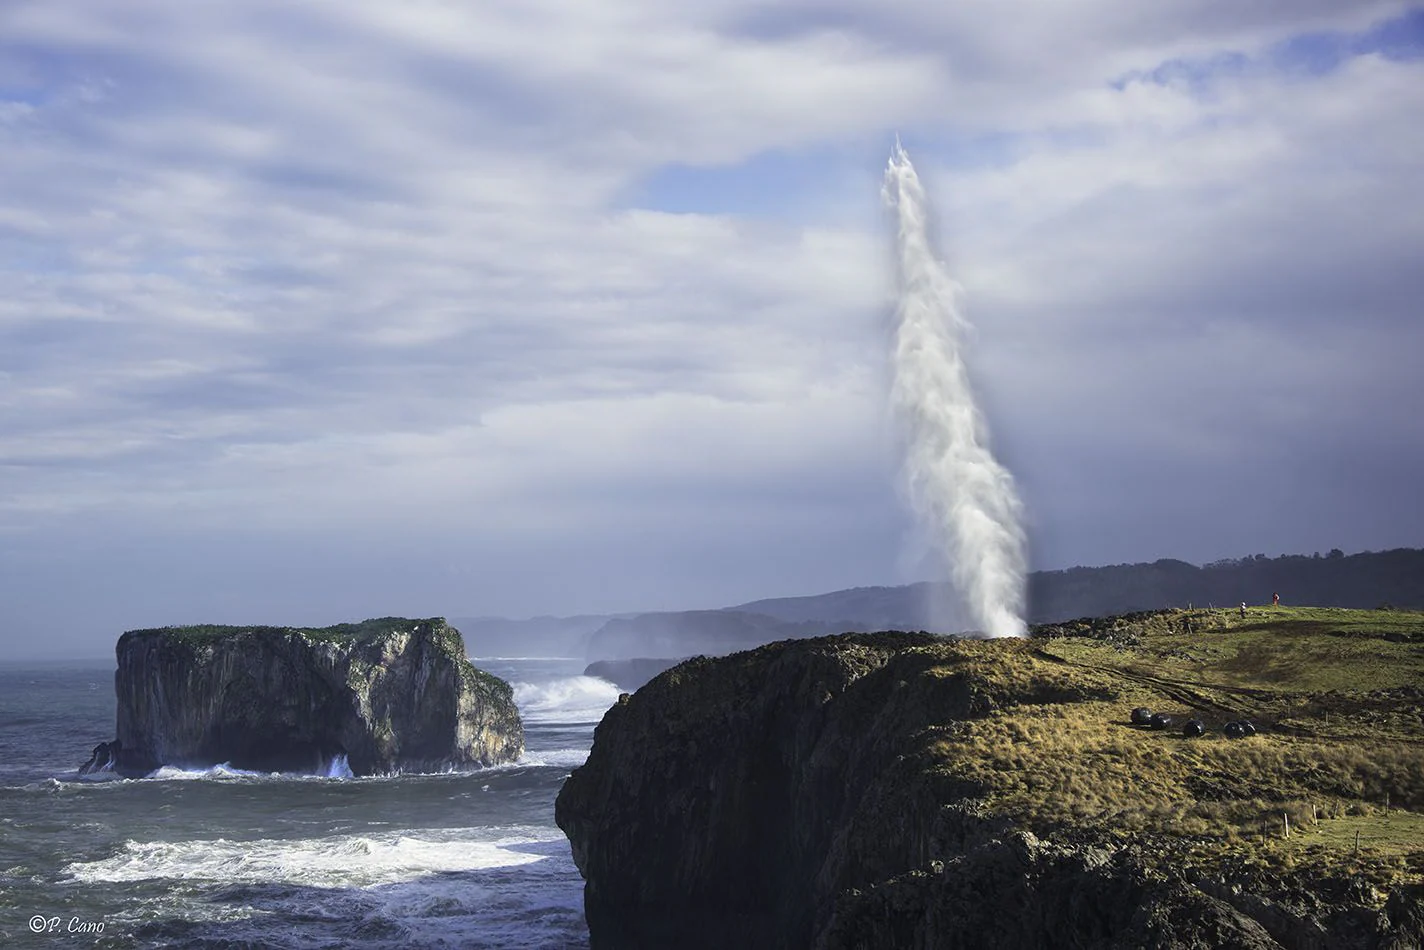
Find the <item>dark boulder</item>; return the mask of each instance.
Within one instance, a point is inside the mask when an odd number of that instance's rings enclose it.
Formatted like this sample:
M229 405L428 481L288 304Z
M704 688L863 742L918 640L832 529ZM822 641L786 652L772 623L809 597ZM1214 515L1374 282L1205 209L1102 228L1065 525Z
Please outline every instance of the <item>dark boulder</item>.
M1205 725L1200 719L1190 719L1184 724L1183 731L1184 736L1191 738L1204 736L1205 732Z
M102 742L95 747L90 757L78 770L78 775L83 776L112 771L118 763L122 750L122 744L116 740L112 742Z
M1154 730L1163 730L1169 727L1173 721L1172 717L1164 713L1157 713L1152 715L1149 721L1150 728Z
M1152 711L1146 707L1137 707L1132 710L1131 717L1132 724L1140 726L1145 726L1149 724L1152 717Z

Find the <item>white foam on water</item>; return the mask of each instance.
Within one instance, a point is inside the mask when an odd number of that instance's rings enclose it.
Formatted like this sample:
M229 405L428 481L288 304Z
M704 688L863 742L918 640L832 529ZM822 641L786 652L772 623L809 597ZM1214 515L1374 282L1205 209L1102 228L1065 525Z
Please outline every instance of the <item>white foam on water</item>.
M526 721L564 724L597 723L608 709L615 704L622 690L618 686L596 677L578 675L539 683L517 682L513 684L515 701L521 715Z
M568 768L576 768L583 765L587 759L590 751L587 747L544 750L533 752L526 752L519 760L518 765Z
M422 829L366 835L345 835L326 838L231 840L223 838L174 842L126 842L117 854L101 860L68 864L63 870L75 881L91 884L155 880L209 881L225 883L270 884L276 882L322 888L361 888L408 881L432 874L515 867L544 860L544 855L517 850L519 845L563 840L554 830L533 827L521 829L503 828L492 838L493 829Z
M205 768L183 768L175 766L165 765L148 774L145 778L151 780L181 781L211 779L243 779L275 777L279 774L233 768L228 762Z
M127 843L119 853L105 860L70 864L63 870L79 883L110 886L133 882L171 881L160 898L139 901L149 907L138 917L174 917L200 925L186 936L290 949L337 946L358 948L459 947L587 947L581 883L566 842L556 829L518 825L501 828L428 829L323 838Z
M188 782L193 781L259 783L331 782L378 783L397 781L413 778L455 778L488 772L506 771L531 766L553 765L562 766L577 756L576 766L587 756L587 749L567 749L544 753L535 753L533 758L523 757L516 761L489 766L472 765L467 767L448 766L438 771L397 771L355 777L345 756L337 756L320 772L266 772L236 769L226 763L204 768L186 768L166 765L137 779L123 777L113 773L94 773L82 776L71 773L62 778L51 777L41 782L0 788L39 789L58 789L75 784L124 786L137 782Z

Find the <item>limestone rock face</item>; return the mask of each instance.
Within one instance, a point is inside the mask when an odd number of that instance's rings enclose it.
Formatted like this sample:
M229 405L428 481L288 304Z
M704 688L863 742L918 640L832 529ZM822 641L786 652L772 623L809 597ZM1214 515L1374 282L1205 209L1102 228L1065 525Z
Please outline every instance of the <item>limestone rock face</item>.
M356 776L400 770L426 771L513 761L523 752L523 731L509 684L469 664L459 633L442 619L414 620L387 618L320 629L257 627L182 627L128 631L116 647L117 734L114 768L124 774L143 774L161 765L203 766L229 762L235 768L282 771L323 771L342 755Z
M820 948L826 950L897 948L1233 948L1418 946L1417 893L1383 909L1345 900L1311 910L1199 879L1153 845L1062 830L1045 839L982 807L984 786L940 766L935 747L956 731L999 710L1120 701L1107 677L1068 677L1028 641L996 644L991 651L923 634L880 633L782 642L732 656L692 659L658 676L604 715L586 764L572 772L556 801L556 816L585 880L585 911L594 948ZM1319 942L1290 942L1318 929Z

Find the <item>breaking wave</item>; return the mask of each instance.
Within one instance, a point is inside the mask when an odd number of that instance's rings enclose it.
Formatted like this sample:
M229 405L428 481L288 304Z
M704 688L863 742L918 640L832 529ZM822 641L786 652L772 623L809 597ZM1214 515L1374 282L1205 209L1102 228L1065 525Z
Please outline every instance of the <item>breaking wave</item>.
M516 705L522 717L529 722L566 724L597 723L610 706L615 704L622 690L617 686L599 678L579 675L539 683L517 682L513 684Z
M512 835L509 827L493 838L482 828L420 829L379 834L319 838L239 840L218 839L165 842L126 841L119 853L98 861L72 863L63 870L77 881L90 884L159 879L260 883L281 882L326 887L363 887L412 879L426 874L517 866L541 860L541 855L519 850L517 846L556 839L545 830L530 827Z

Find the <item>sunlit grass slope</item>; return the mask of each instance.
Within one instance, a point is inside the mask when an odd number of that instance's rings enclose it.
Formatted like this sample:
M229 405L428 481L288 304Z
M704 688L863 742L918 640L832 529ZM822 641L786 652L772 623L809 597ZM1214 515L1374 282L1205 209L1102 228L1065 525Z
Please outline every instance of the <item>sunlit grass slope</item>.
M978 717L935 731L928 750L937 768L975 787L985 808L1047 835L1082 830L1119 840L1164 842L1188 863L1259 862L1278 867L1317 866L1383 883L1424 877L1424 612L1262 607L1246 611L1173 610L1038 626L1028 641L967 642L943 651L944 661L926 670L926 677L969 676L1005 698ZM1172 716L1171 728L1157 730L1131 725L1130 711L1139 705ZM1222 730L1228 720L1250 719L1260 731L1252 738L1229 739ZM1190 717L1206 723L1206 736L1188 739L1180 727ZM1009 684L1031 682L1050 685L1035 689L1036 702Z

